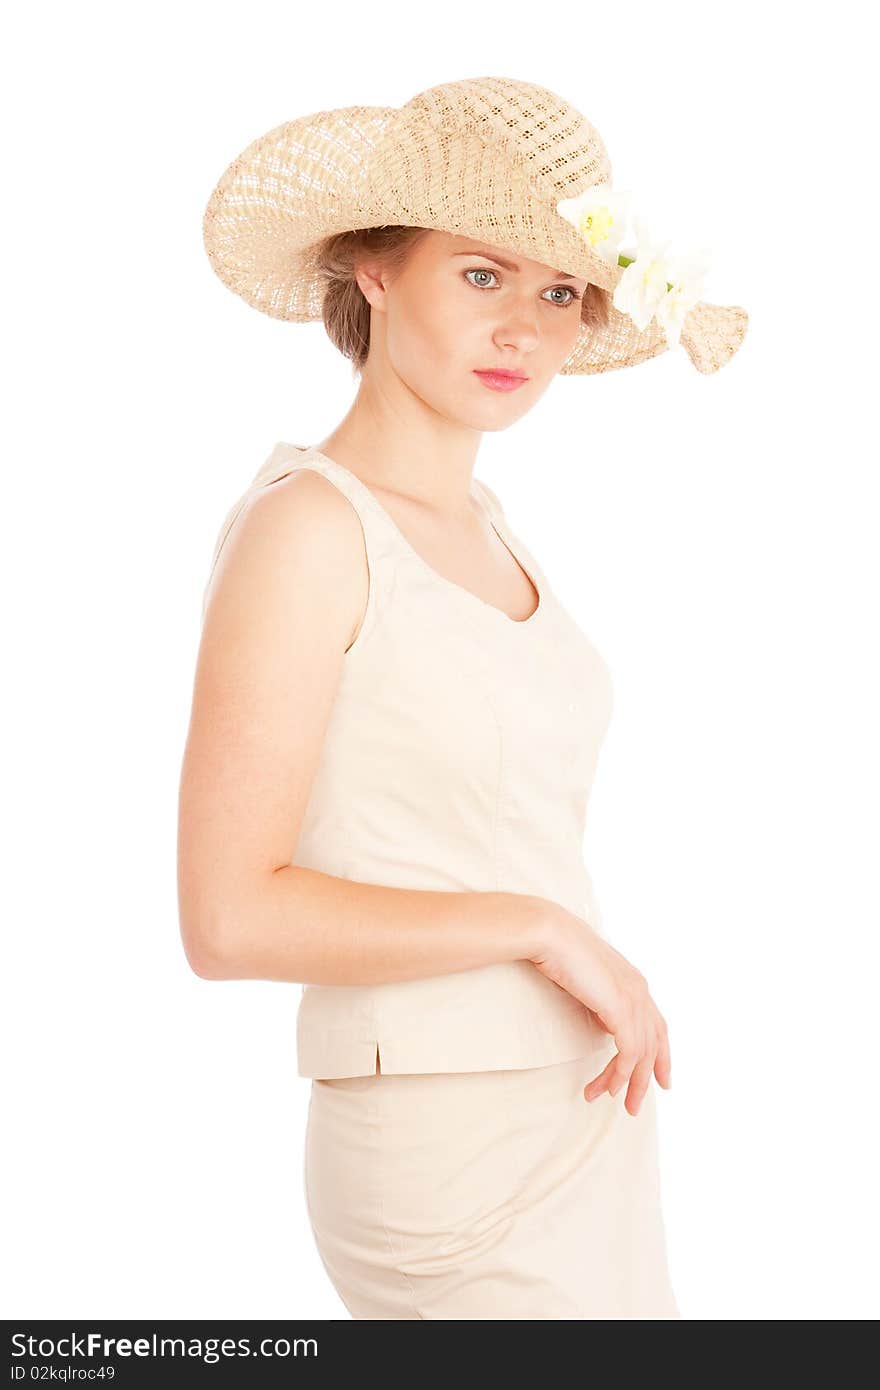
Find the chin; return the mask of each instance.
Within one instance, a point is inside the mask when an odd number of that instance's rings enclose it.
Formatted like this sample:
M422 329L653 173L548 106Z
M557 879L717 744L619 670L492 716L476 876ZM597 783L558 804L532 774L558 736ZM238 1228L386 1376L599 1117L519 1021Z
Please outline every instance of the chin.
M483 433L499 432L509 428L519 420L525 412L521 410L515 413L511 413L508 417L503 419L499 417L493 420L480 423L476 428L480 429Z
M534 406L541 392L534 394L534 381L530 381L517 392L492 394L488 393L488 398L479 414L481 419L480 427L488 431L505 429L527 414ZM526 390L530 392L528 399L524 398Z
M470 430L488 433L507 429L527 412L521 405L517 410L513 409L511 400L507 399L502 405L499 401L489 403L489 408L464 412L459 408L448 412L449 416L458 424Z

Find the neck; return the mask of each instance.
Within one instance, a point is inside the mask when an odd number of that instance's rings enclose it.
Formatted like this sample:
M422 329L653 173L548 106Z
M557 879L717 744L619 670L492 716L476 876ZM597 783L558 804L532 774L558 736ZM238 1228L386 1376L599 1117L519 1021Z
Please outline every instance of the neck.
M460 516L470 511L473 471L482 433L444 418L403 387L409 400L391 400L385 391L376 391L370 381L363 380L354 402L338 427L315 447L356 473L369 486L417 504L437 515Z

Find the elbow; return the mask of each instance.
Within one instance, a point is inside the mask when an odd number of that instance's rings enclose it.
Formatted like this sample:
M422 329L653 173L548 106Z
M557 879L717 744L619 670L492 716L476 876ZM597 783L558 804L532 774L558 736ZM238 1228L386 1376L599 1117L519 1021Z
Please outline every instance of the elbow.
M195 975L204 980L212 980L225 979L234 977L227 969L222 958L218 952L205 946L204 943L196 944L184 938L184 952L189 966Z
M215 942L201 933L185 928L181 924L181 936L185 957L190 968L200 979L211 980L233 978L235 973L230 971L228 958Z
M195 975L204 980L234 979L240 977L233 954L228 947L225 934L209 915L199 914L181 907L179 918L181 942L188 965Z

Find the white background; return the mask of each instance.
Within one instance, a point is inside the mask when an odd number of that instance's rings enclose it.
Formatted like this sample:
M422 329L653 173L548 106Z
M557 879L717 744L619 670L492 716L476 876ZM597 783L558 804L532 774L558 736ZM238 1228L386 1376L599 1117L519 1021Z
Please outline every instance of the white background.
M296 983L202 981L187 968L176 919L176 802L207 567L219 523L276 442L314 443L338 424L356 387L320 324L290 325L251 310L214 276L200 240L203 205L228 162L256 136L294 115L358 103L395 106L439 82L483 75L516 76L560 91L600 127L619 186L682 247L711 245L710 301L746 306L751 326L738 356L715 376L697 374L682 350L620 373L561 378L512 430L485 436L476 468L613 670L616 704L589 811L586 850L609 938L645 972L672 1032L673 1088L659 1098L666 1225L675 1290L685 1319L864 1319L877 1317L878 708L877 287L873 74L858 5L753 4L716 12L700 4L519 7L258 4L20 6L8 27L3 90L6 385L4 575L6 650L4 948L4 1317L347 1317L313 1246L302 1190L302 1146L310 1082L295 1075Z

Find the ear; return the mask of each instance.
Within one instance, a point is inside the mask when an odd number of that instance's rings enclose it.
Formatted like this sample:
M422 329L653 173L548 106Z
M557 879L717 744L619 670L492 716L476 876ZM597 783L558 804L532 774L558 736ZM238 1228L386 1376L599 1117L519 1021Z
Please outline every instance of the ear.
M372 308L383 313L385 305L387 271L376 263L360 261L355 270L355 279L364 296Z

